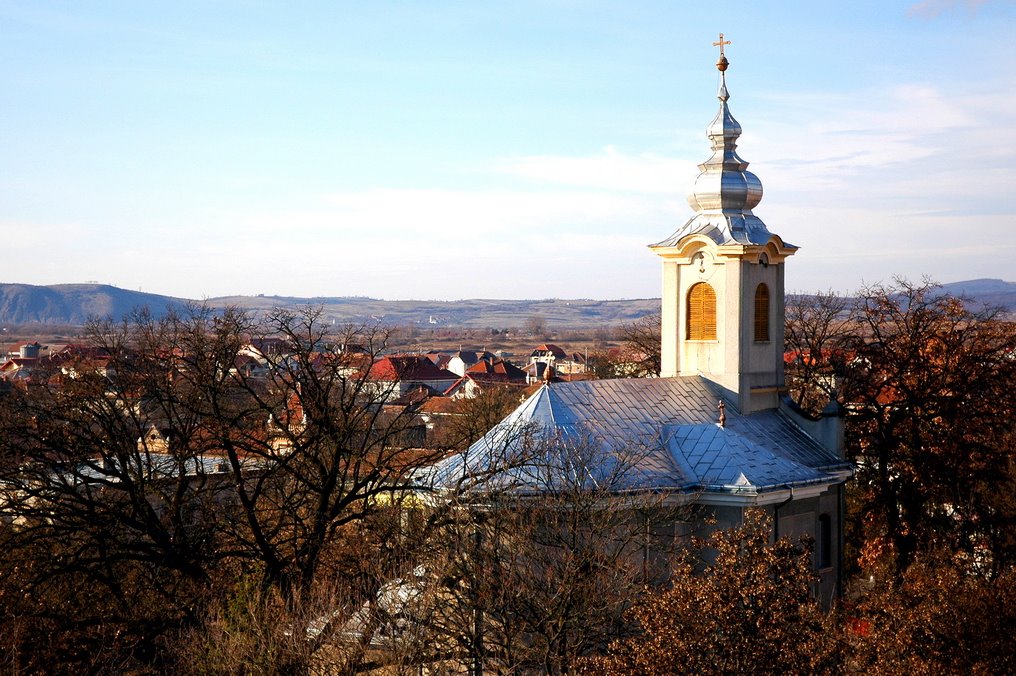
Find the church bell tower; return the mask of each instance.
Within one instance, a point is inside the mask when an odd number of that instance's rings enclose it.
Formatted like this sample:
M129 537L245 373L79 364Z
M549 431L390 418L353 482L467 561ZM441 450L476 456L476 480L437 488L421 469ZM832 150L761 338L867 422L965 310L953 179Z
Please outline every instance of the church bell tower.
M784 383L783 362L784 328L784 263L797 249L772 232L751 210L762 200L762 184L735 151L741 128L728 109L729 96L725 78L729 63L723 51L728 42L719 36L720 57L716 65L720 75L718 112L707 129L713 155L703 163L688 201L696 214L670 237L650 247L662 260L663 268L661 352L663 377L701 375L719 386L724 396L743 413L777 407Z

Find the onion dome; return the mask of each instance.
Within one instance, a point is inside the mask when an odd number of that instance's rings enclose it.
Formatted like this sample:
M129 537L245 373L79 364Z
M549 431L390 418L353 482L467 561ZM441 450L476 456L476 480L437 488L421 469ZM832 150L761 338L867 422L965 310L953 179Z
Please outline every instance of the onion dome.
M748 163L736 154L737 141L742 131L741 127L731 114L727 104L729 97L725 83L725 72L721 71L721 83L718 95L720 109L706 130L714 154L707 161L699 165L700 173L696 180L693 192L688 199L690 205L698 212L719 210L739 214L749 211L762 200L762 184L754 174L746 170Z
M742 132L741 127L731 114L728 105L729 96L725 79L729 63L723 52L722 33L720 40L721 55L716 65L720 73L720 84L717 96L720 102L719 110L707 129L713 155L699 166L700 171L688 200L696 215L669 238L653 246L673 246L685 236L699 233L708 235L719 245L729 244L764 245L773 235L762 221L751 210L760 203L763 195L762 185L757 176L747 170L748 163L736 153L737 141Z

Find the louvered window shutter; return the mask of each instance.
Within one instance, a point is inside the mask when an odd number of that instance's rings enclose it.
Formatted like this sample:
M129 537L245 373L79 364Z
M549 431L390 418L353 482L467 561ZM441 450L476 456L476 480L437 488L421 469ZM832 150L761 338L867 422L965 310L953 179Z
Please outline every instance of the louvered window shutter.
M696 283L689 291L688 296L687 319L687 340L716 340L716 295L711 286L705 283Z
M770 340L769 327L769 294L768 287L764 284L759 284L756 290L754 308L754 340L757 342L766 342Z

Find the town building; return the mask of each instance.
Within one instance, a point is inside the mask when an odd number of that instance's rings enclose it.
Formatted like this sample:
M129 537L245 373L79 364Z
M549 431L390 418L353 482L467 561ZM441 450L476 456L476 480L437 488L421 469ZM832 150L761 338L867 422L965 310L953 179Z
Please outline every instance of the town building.
M496 358L490 361L482 360L467 369L463 376L444 392L444 396L455 399L462 398L473 398L479 395L484 389L502 387L524 388L528 383L526 372L507 361Z
M496 359L495 355L487 351L466 351L460 350L452 355L451 355L445 368L459 376L464 376L466 372L475 366L483 362L489 362Z
M551 344L541 344L532 351L529 361L530 364L541 363L553 366L557 361L567 359L567 355L565 351L557 345Z
M371 365L368 371L367 380L372 384L375 395L382 401L399 398L416 388L424 386L433 394L441 394L457 381L459 376L445 369L439 368L427 356L417 355L393 355L380 358Z

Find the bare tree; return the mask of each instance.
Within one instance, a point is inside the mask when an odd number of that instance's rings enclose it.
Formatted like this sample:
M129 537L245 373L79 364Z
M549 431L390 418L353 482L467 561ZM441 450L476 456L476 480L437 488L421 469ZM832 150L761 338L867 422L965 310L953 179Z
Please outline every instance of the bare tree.
M222 577L254 573L265 590L274 589L287 606L307 607L321 580L342 580L350 596L369 597L401 567L405 554L384 546L391 523L381 515L411 489L408 477L414 468L431 461L435 455L400 445L409 416L384 409L385 388L367 377L372 357L385 348L387 332L378 327L356 327L332 334L317 310L276 311L260 319L243 311L196 308L158 320L142 313L121 324L98 322L90 326L89 347L79 358L50 361L27 386L4 395L0 404L6 434L0 436L0 510L10 527L3 529L5 562L18 571L16 590L27 599L18 609L19 617L49 617L71 630L77 625L128 628L151 660L161 633L183 622L198 621L199 611ZM63 595L82 585L102 591L105 600L75 619L62 616ZM92 650L103 650L108 636L93 630ZM366 354L344 352L343 345L365 345ZM256 349L271 339L284 346L278 350ZM377 547L365 557L362 542Z
M618 337L622 342L621 357L628 366L625 375L632 377L654 377L659 375L661 370L661 315L658 311L621 325L618 332Z
M535 337L546 338L548 334L547 319L541 314L532 314L525 320L524 327L528 334Z
M832 291L788 296L786 303L785 324L785 352L790 358L786 366L787 383L792 399L804 410L817 414L836 394L838 377L842 375L845 362L849 357L844 342L852 333L852 327L848 321L849 299Z
M664 579L679 525L687 520L691 509L654 494L630 490L643 455L637 447L608 453L591 439L562 441L535 434L528 438L524 460L515 454L504 474L484 483L477 492L461 493L451 505L437 541L444 543L428 564L433 586L434 609L427 617L433 645L441 647L441 653L471 665L474 674L484 670L559 673L573 671L579 657L602 652L612 640L625 635L624 613L649 585Z
M602 379L637 377L658 377L661 369L661 334L660 313L657 312L623 324L616 329L615 337L622 342L619 347L608 349L601 349L590 355L588 367L595 377Z
M436 426L434 433L436 439L433 445L438 448L464 450L490 430L520 404L524 397L523 391L518 387L492 384L485 386L475 397L458 399L454 402L451 412L443 417Z

